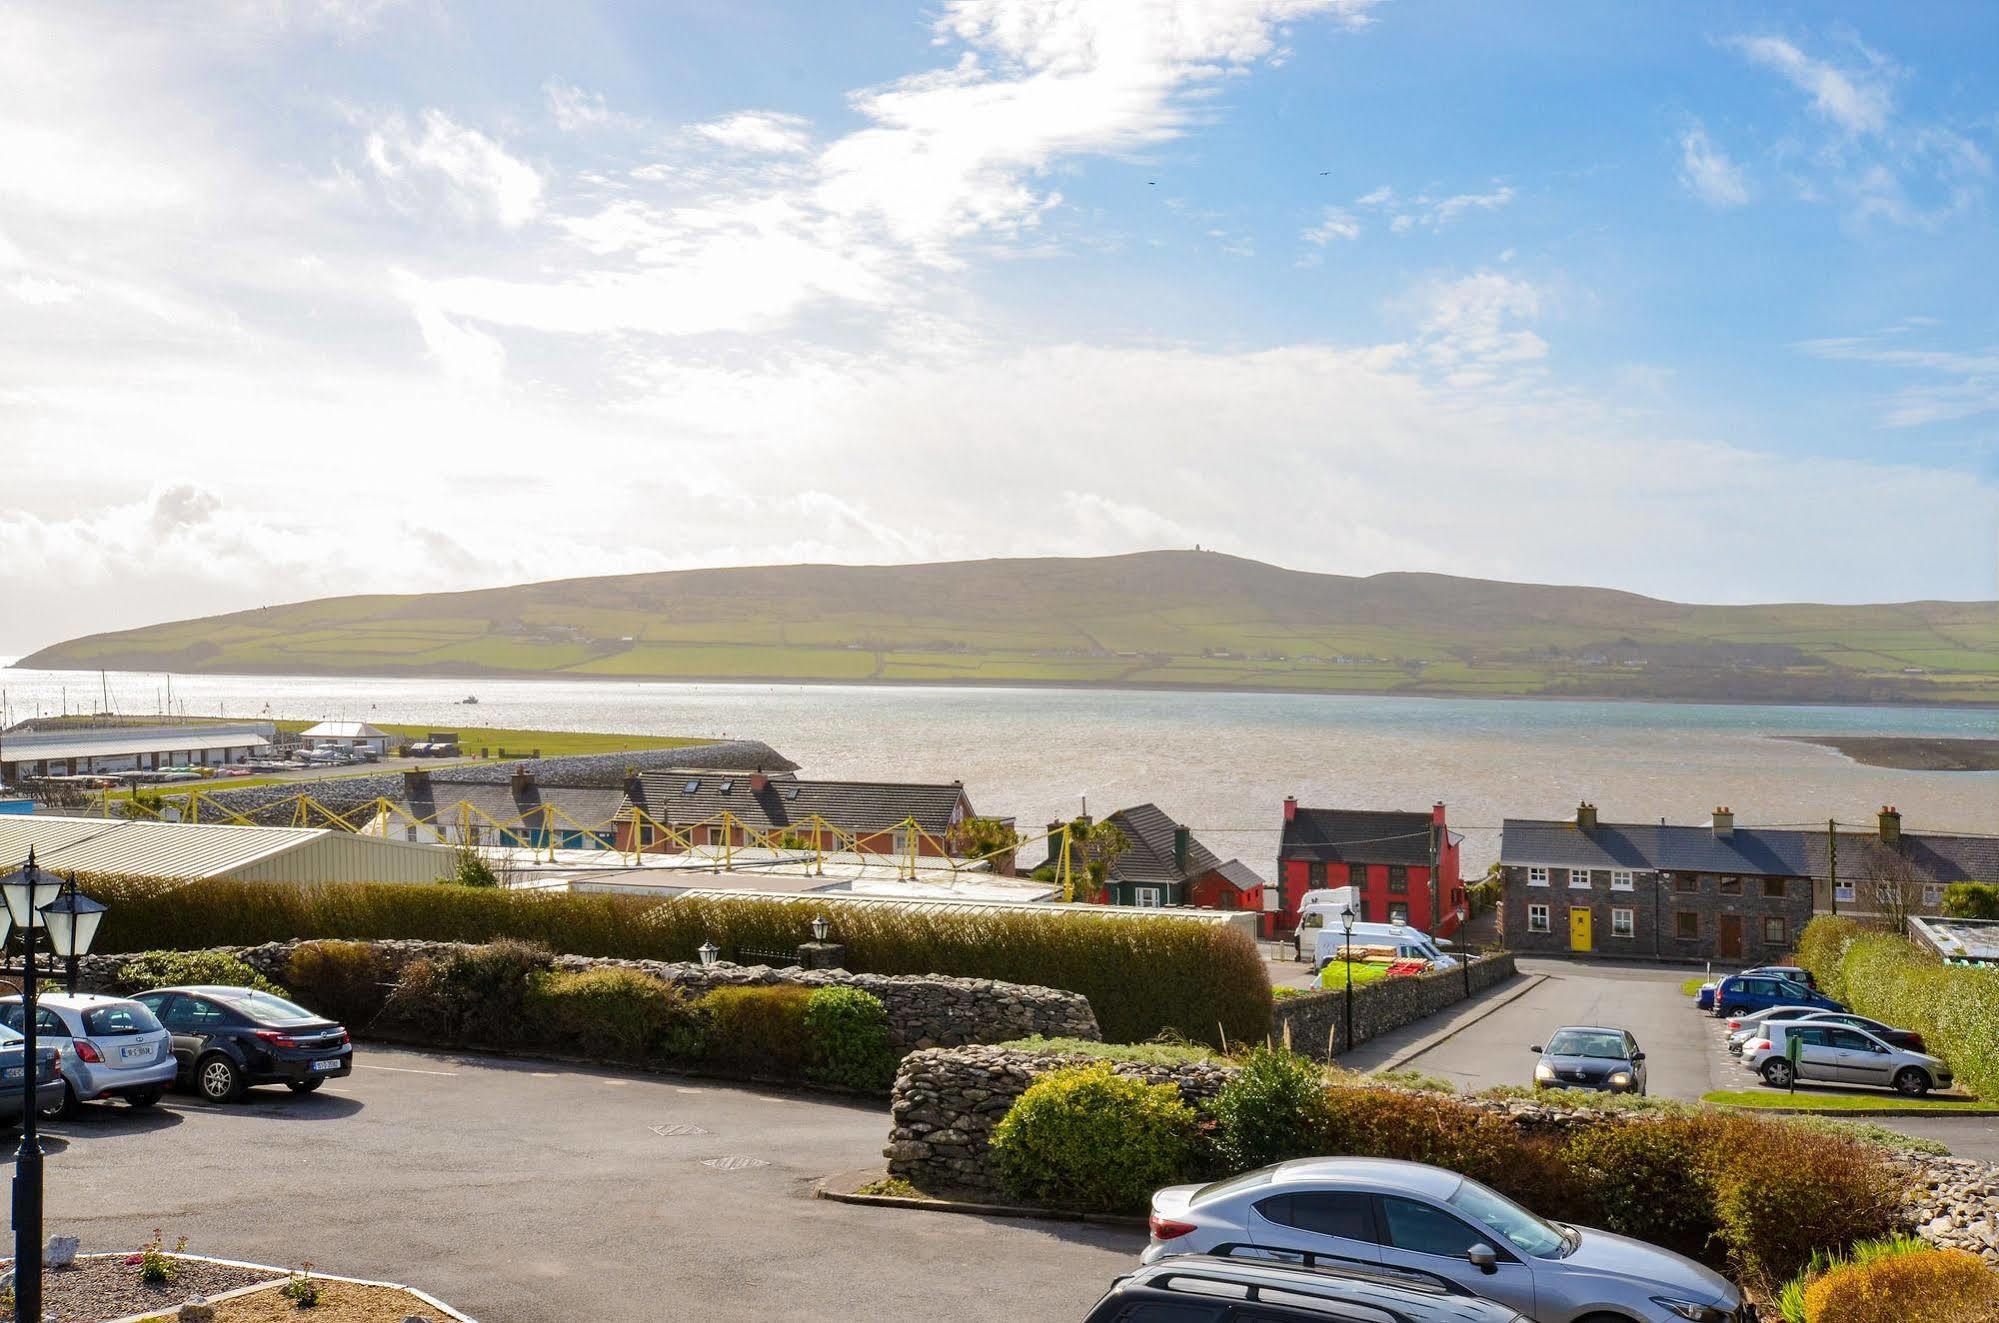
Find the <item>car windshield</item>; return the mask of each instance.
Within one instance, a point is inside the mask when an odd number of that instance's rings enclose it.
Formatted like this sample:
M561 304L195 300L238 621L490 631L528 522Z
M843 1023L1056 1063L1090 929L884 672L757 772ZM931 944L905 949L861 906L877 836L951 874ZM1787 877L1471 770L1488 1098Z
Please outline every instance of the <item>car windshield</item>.
M0 1044L10 1044L21 1041L25 1035L5 1024L0 1022Z
M1197 1204L1270 1183L1273 1179L1278 1167L1273 1165L1257 1169L1205 1185L1196 1190L1190 1199L1190 1203Z
M1557 1032L1546 1045L1545 1052L1550 1055L1616 1060L1625 1059L1627 1054L1623 1036L1618 1033L1596 1030L1565 1029Z
M277 1023L316 1021L323 1018L295 1004L274 995L254 991L227 999L233 1007L255 1020L266 1024Z
M1812 995L1809 989L1802 984L1786 978L1780 978L1776 980L1778 989L1782 995L1797 998L1807 998Z
M1502 1237L1521 1252L1538 1257L1558 1257L1571 1248L1570 1237L1546 1221L1481 1184L1467 1178L1447 1202L1452 1206Z
M83 1013L83 1023L86 1034L95 1037L140 1035L158 1031L161 1027L154 1015L145 1006L133 1002L90 1008Z

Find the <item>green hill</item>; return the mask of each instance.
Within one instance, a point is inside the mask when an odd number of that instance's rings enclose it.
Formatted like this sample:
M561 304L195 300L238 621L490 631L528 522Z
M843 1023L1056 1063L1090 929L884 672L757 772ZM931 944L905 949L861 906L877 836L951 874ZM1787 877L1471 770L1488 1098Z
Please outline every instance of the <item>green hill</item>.
M1374 692L1842 702L1999 702L1999 604L1932 601L1876 605L1682 605L1606 589L1518 584L1400 572L1360 578L1293 571L1215 553L1163 551L1104 558L995 560L904 566L809 565L685 571L569 580L465 592L327 599L77 638L21 659L21 667L255 673L534 675L682 679L1089 684Z

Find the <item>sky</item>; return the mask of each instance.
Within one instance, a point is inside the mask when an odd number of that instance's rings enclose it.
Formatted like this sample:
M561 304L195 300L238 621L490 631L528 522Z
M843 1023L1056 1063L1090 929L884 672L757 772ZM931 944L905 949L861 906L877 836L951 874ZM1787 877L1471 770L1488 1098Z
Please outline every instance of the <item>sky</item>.
M1099 554L1195 544L1304 569L1353 574L1408 570L1609 586L1691 601L1992 599L1999 560L1999 6L1460 0L931 0L925 5L401 0L0 1L0 655L81 633L338 593L422 591L699 565Z

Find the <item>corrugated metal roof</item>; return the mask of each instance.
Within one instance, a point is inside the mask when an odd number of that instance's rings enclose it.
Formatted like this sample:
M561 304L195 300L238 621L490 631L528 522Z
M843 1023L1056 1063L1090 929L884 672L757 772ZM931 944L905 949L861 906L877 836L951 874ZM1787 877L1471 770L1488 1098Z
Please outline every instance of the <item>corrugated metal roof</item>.
M0 819L0 861L9 870L20 865L33 845L40 865L63 872L118 873L161 878L204 879L227 875L274 881L428 881L449 873L448 849L356 836L326 828L293 828L38 816Z
M260 733L250 728L232 730L202 729L176 733L156 730L139 731L127 737L101 730L73 736L53 737L41 734L7 739L0 751L8 763L79 758L106 758L140 754L190 752L240 748L255 749L269 746L269 741Z

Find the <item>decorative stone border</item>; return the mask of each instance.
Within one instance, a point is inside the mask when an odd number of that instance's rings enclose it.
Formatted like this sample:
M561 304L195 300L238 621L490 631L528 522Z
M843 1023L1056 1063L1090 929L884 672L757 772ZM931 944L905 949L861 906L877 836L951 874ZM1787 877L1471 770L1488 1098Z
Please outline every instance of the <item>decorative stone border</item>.
M236 1288L204 1299L209 1303L214 1304L253 1294L282 1288L297 1269L182 1252L169 1257L275 1274L278 1280ZM404 1291L455 1323L478 1323L475 1319L420 1289L406 1284L350 1277L314 1271L314 1279ZM105 1323L138 1323L148 1319L171 1318L177 1305L163 1309L157 1308L111 1320ZM133 1251L113 1253L79 1254L76 1260L129 1259Z
M887 1168L873 1168L826 1177L815 1183L812 1190L813 1197L841 1203L977 1216L1059 1221L1146 1229L1147 1219L1129 1215L1074 1211L1042 1206L1006 1204L927 1196L879 1195L862 1193L860 1188L888 1176Z

